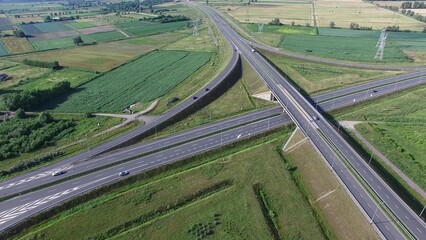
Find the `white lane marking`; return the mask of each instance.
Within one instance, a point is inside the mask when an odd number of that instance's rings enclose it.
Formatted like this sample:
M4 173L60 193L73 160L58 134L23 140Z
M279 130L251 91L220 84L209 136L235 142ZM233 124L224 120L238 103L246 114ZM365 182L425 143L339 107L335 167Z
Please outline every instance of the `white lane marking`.
M7 210L2 212L0 212L0 225L5 223L12 219L25 213L31 210L49 202L60 197L71 193L80 189L111 177L112 176L108 176L103 178L78 186L47 196L33 201L13 208Z
M72 165L69 165L58 168L52 169L51 171L47 171L36 175L34 176L29 177L25 179L20 180L16 182L14 182L4 186L0 186L0 190L5 189L26 183L43 177L50 176L51 176L52 173L58 171L66 171L72 168Z

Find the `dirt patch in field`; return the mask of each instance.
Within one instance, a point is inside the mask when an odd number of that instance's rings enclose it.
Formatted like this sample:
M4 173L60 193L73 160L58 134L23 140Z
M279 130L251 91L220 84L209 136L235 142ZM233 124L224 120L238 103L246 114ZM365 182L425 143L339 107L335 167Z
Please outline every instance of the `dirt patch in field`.
M31 40L35 40L37 41L42 40L46 40L59 38L73 36L78 35L78 33L74 31L70 30L72 31L67 31L55 32L38 34L34 34L32 38L31 36Z
M407 50L402 51L411 59L415 62L423 63L426 62L426 52L424 51L419 51Z
M84 34L90 34L102 32L107 32L116 30L116 28L112 25L103 25L105 26L94 27L82 29L79 29L78 31Z

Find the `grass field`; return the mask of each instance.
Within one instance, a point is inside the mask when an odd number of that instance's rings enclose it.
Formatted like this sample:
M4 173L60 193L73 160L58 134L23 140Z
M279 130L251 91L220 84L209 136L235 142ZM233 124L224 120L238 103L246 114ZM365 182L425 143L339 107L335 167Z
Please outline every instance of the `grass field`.
M260 185L274 222L278 227L278 232L283 239L325 239L315 219L308 203L299 191L288 172L283 169L283 163L276 149L288 135L280 133L280 137L265 143L258 141L256 145L251 142L231 152L223 152L164 173L151 179L147 179L122 188L69 210L33 229L31 234L27 231L21 234L19 239L28 239L36 234L44 238L51 239L59 237L63 239L96 237L122 239L194 239L187 231L193 224L213 222L216 213L216 224L212 239L270 239L272 235L268 231L259 203L253 189L254 184ZM167 211L158 210L166 208L191 197L194 193L199 192L224 181L231 182L227 186L192 200L189 204L185 204ZM136 219L142 216L153 216L150 221L141 221L137 224L124 226L126 222ZM120 234L104 234L109 230L117 227L121 228ZM152 214L157 210L157 214Z
M308 140L305 140L302 144L295 146L288 152L284 152L284 157L290 161L293 166L297 167L295 174L302 182L308 194L309 202L321 212L326 224L336 239L380 239L377 234L341 185L331 173L329 169ZM294 137L299 139L292 142L289 146L296 144L304 137L299 130Z
M342 67L332 66L324 64L308 62L298 60L290 58L286 58L269 52L264 52L265 56L281 69L285 73L298 85L308 93L313 93L322 92L328 90L340 88L368 81L370 80L383 78L401 73L397 71L389 71L365 70Z
M9 53L14 54L29 52L34 51L34 49L27 39L26 38L8 37L3 37L2 40L5 47Z
M36 79L45 76L51 72L52 71L51 69L34 67L28 66L23 64L19 64L19 65L2 70L2 73L8 74L11 79L7 81L3 82L0 82L0 89L4 89L8 87L14 86L18 84L22 81L28 81L32 79Z
M38 41L32 41L32 44L39 50L43 50L58 49L71 47L75 46L74 42L72 37L66 37L64 38L60 38L48 40ZM85 35L81 35L82 40L86 43L91 43L94 41L93 40Z
M43 89L47 89L53 87L56 83L64 81L70 82L72 88L77 87L85 83L98 75L92 72L76 70L76 69L65 68L60 70L53 72L45 76L39 78L21 81L18 85L12 87L11 90L26 90Z
M377 51L376 47L377 39L359 38L352 38L329 36L292 35L287 35L281 43L281 47L287 50L321 57L338 59L343 60L369 62L374 61L374 57ZM385 53L382 62L408 62L409 60L396 46L392 46L392 44L387 44L385 48Z
M214 41L210 35L208 30L209 29L200 27L198 35L191 35L192 31L186 33L189 35L183 38L179 39L168 45L163 48L165 50L182 50L193 51L212 52L217 51L217 47L214 43Z
M400 26L401 29L406 30L422 31L426 24L418 21L411 18L376 6L370 3L359 0L343 0L339 1L327 0L316 1L316 10L318 22L320 27L328 27L330 21L334 21L336 27L349 28L350 22L357 22L360 26L371 27L376 30L379 30L387 26L396 25Z
M251 96L251 95L260 88L263 88L264 84L257 74L245 60L242 63L242 77L230 88L226 92L213 102L182 120L166 128L158 133L158 136L165 136L177 132L196 127L200 125L209 123L257 109L267 106L273 105L273 103L255 98Z
M0 56L4 56L8 55L8 53L3 43L1 41L0 44Z
M307 24L314 25L311 16L311 12L312 4L305 2L280 2L279 4L269 3L265 3L252 3L249 5L234 8L230 8L227 6L220 8L224 10L231 16L242 22L263 23L267 23L271 21L275 18L279 18L281 23L290 24L293 20L297 24L303 25ZM231 9L231 11L227 10Z
M54 109L55 111L70 112L111 112L122 111L123 109L136 102L148 102L165 94L210 60L210 53L183 52L173 51L156 51L112 71L82 86L64 102Z
M13 59L21 61L26 58L36 60L43 59L46 61L59 61L60 65L70 66L95 71L107 71L124 63L129 60L148 52L161 47L188 35L177 32L173 33L167 33L156 35L139 38L134 38L117 42L104 43L90 46L82 46L74 48L53 50L53 51L28 54L21 56L12 57Z
M423 86L414 90L383 99L377 100L370 104L360 106L355 108L348 113L338 116L337 119L364 121L367 124L358 125L357 129L391 161L422 188L426 191L426 158L424 154L424 150L426 146L424 141L426 133L425 123L426 111L424 100L426 96L426 88Z
M97 41L101 41L105 42L107 41L111 41L123 38L125 37L124 35L117 31L113 31L109 32L102 32L98 33L90 34L87 36Z
M187 26L187 22L185 21L181 21L183 22L175 22L158 24L154 24L138 27L125 28L124 31L132 35L137 36L146 36L168 32L175 31L186 27Z

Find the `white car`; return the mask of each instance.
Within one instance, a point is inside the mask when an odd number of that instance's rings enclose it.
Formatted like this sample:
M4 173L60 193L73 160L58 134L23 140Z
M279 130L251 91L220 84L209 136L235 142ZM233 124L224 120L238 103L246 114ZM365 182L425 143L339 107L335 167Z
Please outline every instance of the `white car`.
M66 173L65 171L61 170L53 172L52 173L51 175L54 176L58 176L63 174Z

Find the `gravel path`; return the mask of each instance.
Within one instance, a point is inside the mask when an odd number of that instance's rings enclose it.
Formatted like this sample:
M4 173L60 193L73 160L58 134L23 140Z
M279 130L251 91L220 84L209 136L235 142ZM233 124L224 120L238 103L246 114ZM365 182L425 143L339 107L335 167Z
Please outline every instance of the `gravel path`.
M387 165L400 177L412 188L425 199L426 199L426 192L408 177L385 156L378 150L366 139L355 129L355 125L363 122L357 121L339 121L340 125L352 131L358 139L372 151L375 156L377 156Z

